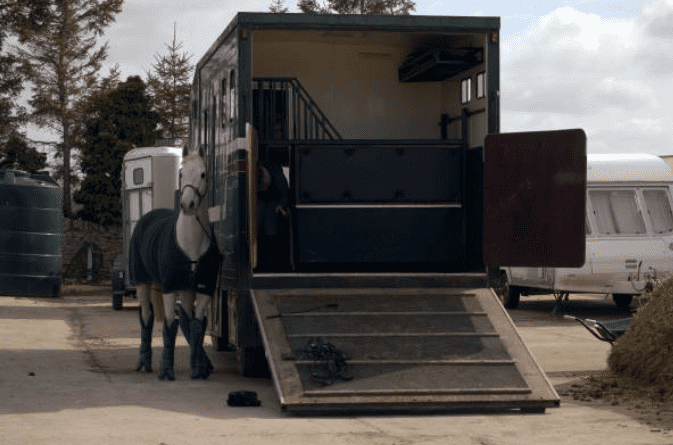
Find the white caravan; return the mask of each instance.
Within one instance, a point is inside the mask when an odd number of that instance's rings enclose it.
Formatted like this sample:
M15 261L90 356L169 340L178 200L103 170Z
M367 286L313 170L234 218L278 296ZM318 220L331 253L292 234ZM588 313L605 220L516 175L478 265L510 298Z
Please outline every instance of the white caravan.
M554 293L559 301L566 299L570 293L588 293L611 294L616 306L628 308L633 296L643 293L647 285L652 285L654 279L663 277L673 271L673 217L671 197L673 174L666 162L657 156L645 154L623 154L619 155L589 154L587 161L586 258L584 266L580 268L555 268L501 267L502 286L499 293L506 308L517 308L521 295Z

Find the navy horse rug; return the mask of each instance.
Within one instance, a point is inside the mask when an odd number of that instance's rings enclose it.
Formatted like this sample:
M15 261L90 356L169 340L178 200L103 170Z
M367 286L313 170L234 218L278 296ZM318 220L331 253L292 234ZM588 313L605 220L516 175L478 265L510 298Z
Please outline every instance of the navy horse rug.
M169 209L155 209L142 216L135 228L129 245L129 276L131 284L146 283L162 283L164 293L172 293L178 291L189 290L212 296L215 291L220 262L222 257L217 246L211 229L210 238L211 242L207 252L197 260L194 268L192 263L176 243L176 224L179 213Z

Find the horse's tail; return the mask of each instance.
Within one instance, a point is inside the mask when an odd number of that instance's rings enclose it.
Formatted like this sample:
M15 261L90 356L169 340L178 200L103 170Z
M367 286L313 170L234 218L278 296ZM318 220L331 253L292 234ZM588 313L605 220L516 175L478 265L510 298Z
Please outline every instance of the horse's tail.
M150 300L153 306L154 313L155 319L159 322L163 322L165 316L165 312L162 285L158 283L154 283L150 285Z

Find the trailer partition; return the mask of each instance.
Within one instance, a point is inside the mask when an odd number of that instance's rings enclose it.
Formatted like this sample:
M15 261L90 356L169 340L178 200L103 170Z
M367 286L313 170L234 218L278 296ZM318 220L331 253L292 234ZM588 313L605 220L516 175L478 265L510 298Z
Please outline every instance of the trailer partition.
M474 235L466 225L467 219L474 220L474 216L465 214L465 193L478 198L473 186L466 190L464 140L363 140L306 141L306 140L259 143L260 158L268 158L289 167L290 191L290 258L292 271L347 272L361 271L374 272L483 272L483 265L474 262L475 253L481 251L480 237ZM465 245L465 239L473 240L475 245ZM466 259L475 269L467 270ZM471 205L470 212L480 207Z

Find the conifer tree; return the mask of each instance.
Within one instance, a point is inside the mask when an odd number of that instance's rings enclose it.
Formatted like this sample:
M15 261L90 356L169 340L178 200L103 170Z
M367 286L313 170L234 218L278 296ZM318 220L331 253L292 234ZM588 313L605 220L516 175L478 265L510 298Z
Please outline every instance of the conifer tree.
M82 136L82 150L81 169L85 176L80 189L74 195L75 202L83 205L77 217L104 225L121 225L121 205L120 200L122 180L122 164L124 155L135 146L152 146L157 135L156 129L158 120L156 114L150 108L150 99L147 94L145 82L138 76L129 76L126 81L115 85L114 80L109 81L93 94L84 120L85 126Z
M409 15L411 11L415 11L415 2L411 0L327 0L323 3L316 0L298 0L297 6L303 13L314 14L367 14L390 15ZM274 13L289 11L283 5L283 0L274 0L269 8Z
M4 158L0 162L0 166L11 169L16 169L32 173L39 171L44 170L47 165L46 160L46 154L38 152L34 147L29 145L24 135L20 133L16 132L9 135L2 147L2 155Z
M269 8L270 12L277 13L288 13L289 9L288 8L284 6L284 4L283 0L273 0L272 3Z
M162 138L184 138L188 137L191 84L194 67L190 62L192 56L185 52L181 53L182 43L176 43L175 28L174 26L174 37L171 45L166 45L168 53L162 56L155 54L156 63L152 64L152 68L156 74L148 73L148 88L152 101L153 110L159 115L159 130Z
M25 135L20 131L20 127L25 123L26 110L18 104L19 96L23 90L23 77L19 71L20 61L16 54L7 47L6 42L9 36L21 37L22 35L44 29L48 20L48 0L0 0L0 152L5 154L4 165L18 163L12 167L19 168L31 168L32 162L27 159L38 160L40 154L34 148L29 147Z
M78 136L81 132L80 117L88 96L96 84L98 72L107 55L107 43L100 45L99 40L107 26L114 21L115 15L121 11L122 0L50 0L48 6L47 25L35 32L21 32L19 42L18 55L22 61L22 72L33 85L31 98L29 102L33 110L30 116L31 121L42 127L46 127L60 133L57 155L63 157L62 171L65 215L72 216L70 193L72 183L71 168L71 151L77 144Z
M9 137L17 129L20 119L19 115L21 110L16 104L16 101L23 88L22 83L22 79L18 71L18 60L14 55L1 52L3 49L3 31L0 29L0 145L6 144Z

